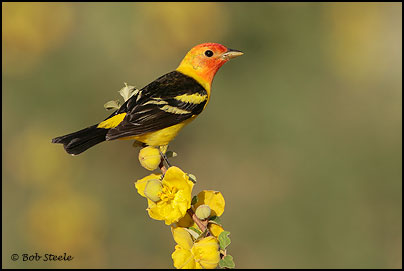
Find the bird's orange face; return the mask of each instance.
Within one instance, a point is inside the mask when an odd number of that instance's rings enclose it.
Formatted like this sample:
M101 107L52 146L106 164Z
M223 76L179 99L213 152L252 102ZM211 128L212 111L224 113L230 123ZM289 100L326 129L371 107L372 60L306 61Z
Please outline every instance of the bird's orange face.
M215 43L205 43L196 46L191 49L184 58L179 66L177 70L193 77L199 78L203 81L210 85L212 81L214 76L221 66L232 58L242 55L243 53L237 50L229 49L221 44Z

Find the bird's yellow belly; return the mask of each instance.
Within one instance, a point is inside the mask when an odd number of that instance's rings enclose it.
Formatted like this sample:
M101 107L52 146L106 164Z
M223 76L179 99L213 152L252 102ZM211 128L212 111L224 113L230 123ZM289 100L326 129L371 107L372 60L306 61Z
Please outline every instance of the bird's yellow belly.
M163 129L153 132L146 133L141 135L125 137L120 139L133 139L144 143L151 146L163 146L168 145L169 142L173 140L181 129L187 124L195 118L193 117L192 117L186 121Z

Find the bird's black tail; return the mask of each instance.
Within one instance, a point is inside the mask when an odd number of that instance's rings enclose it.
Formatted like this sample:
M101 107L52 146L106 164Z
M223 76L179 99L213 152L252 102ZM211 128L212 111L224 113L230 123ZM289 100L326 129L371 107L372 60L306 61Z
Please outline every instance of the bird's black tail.
M109 129L97 128L98 124L92 126L73 133L62 136L52 139L52 143L58 143L63 144L64 148L67 153L74 155L80 154L89 148L93 146L106 140L106 135Z

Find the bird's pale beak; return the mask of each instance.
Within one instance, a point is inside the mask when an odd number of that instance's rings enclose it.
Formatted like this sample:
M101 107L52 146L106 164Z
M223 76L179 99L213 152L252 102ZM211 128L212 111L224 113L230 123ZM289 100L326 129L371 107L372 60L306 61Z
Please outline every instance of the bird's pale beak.
M223 54L222 57L223 59L228 60L229 60L236 57L243 55L243 52L239 51L240 50L228 49L228 51Z

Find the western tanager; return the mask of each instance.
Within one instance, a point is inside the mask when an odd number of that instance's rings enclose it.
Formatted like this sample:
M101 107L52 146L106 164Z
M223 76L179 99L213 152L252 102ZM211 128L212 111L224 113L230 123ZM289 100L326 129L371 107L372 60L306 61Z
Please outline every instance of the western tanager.
M202 112L210 99L212 81L216 73L222 65L232 58L242 55L241 51L229 49L218 43L205 43L193 47L186 55L176 70L162 76L138 91L117 110L102 122L76 132L52 139L52 143L61 143L69 154L76 155L101 142L117 139L134 139L150 146L159 147L166 146L177 134L182 128Z

